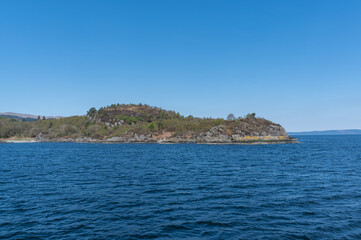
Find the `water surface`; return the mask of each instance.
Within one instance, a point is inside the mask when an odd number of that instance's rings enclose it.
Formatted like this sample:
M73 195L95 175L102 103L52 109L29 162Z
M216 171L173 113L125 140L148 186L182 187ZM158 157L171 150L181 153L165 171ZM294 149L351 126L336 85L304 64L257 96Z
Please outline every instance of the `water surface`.
M153 144L90 144L56 143L0 144L0 239L177 239L181 238L196 239L361 239L361 136L301 136L299 144L265 145L206 145L184 144L165 145Z

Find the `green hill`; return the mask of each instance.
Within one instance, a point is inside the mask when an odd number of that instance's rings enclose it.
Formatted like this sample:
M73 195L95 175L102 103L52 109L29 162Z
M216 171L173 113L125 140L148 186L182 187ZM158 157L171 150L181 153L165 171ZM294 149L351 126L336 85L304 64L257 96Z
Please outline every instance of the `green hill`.
M280 125L262 118L258 118L253 114L231 120L227 120L220 118L198 118L190 116L185 117L176 112L140 104L115 104L99 109L91 108L85 116L76 116L57 119L53 119L39 120L35 122L26 122L4 118L0 119L0 138L8 138L12 137L21 138L36 138L40 141L71 141L90 142L94 141L107 142L192 142L215 143L258 142L291 142L293 140Z
M0 114L0 117L5 118L14 119L27 122L33 122L37 120L38 119L26 117L21 117L10 115L8 115Z

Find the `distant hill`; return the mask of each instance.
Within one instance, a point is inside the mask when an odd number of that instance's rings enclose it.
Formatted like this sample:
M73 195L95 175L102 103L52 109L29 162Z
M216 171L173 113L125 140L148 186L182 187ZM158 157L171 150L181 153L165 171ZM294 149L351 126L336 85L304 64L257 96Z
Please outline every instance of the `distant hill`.
M29 114L25 114L9 112L3 112L5 113L0 113L0 117L4 117L7 118L20 120L28 122L36 121L38 117L38 116L33 115ZM58 119L62 117L56 116L57 117L49 116L45 116L46 119ZM43 117L42 115L41 118Z
M289 135L357 135L361 134L361 129L348 129L346 130L334 130L316 131L298 132L288 132Z
M1 117L4 118L15 119L17 120L29 122L37 121L37 118L31 118L27 117L23 118L16 116L10 115L0 114L0 119Z

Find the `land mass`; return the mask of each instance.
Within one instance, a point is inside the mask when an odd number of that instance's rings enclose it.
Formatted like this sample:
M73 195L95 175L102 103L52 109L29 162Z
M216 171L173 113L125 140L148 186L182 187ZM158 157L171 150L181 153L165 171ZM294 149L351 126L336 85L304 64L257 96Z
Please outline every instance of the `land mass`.
M62 118L59 116L54 117L52 116L37 116L29 114L25 114L9 112L3 112L5 113L0 113L0 117L3 117L8 118L15 119L28 122L36 121L39 119L37 118L51 119L55 119Z
M272 122L263 118L256 117L254 113L241 117L235 118L231 113L226 120L222 118L199 118L191 116L186 117L174 111L169 111L159 108L141 104L115 104L98 109L92 108L83 116L76 116L53 119L39 119L29 122L17 119L4 117L0 117L0 141L7 142L25 141L46 142L92 142L115 143L192 143L223 144L261 144L284 143L294 143L298 140L288 135L284 128L280 125Z
M359 129L348 129L344 130L332 130L318 131L314 131L296 132L288 132L289 135L326 135L359 135L361 134L361 130Z

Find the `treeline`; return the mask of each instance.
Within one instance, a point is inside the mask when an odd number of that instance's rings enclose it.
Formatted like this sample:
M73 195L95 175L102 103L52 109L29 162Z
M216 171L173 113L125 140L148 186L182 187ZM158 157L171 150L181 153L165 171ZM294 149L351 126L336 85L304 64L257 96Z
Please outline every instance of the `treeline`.
M21 120L11 119L3 117L0 117L0 138L20 137L28 137L32 138L37 136L39 133L43 133L48 134L53 137L63 137L80 136L84 132L86 123L86 117L82 116L75 116L77 117L72 117L57 119L38 120L34 122L26 122Z
M89 121L86 116L79 116L57 119L39 120L35 122L25 122L13 119L0 118L0 138L8 138L12 137L23 138L34 138L40 133L47 135L50 138L66 138L89 137L100 139L103 139L108 137L129 135L136 134L148 134L163 131L175 132L180 135L184 134L189 131L196 133L208 130L212 127L220 124L226 120L220 119L203 119L193 118L195 119L186 118L182 120L178 119L168 119L151 122L138 121L132 124L126 123L122 125L112 127L102 123L97 123L93 121Z
M233 128L243 129L249 131L259 130L271 123L270 121L260 118L256 118L254 114L249 114L242 118L236 118L233 116L228 116L228 120L220 118L215 119L211 118L195 118L191 116L185 117L173 111L168 111L158 108L151 107L147 105L137 105L133 104L123 105L118 104L97 110L93 107L88 111L86 116L76 116L57 119L39 119L34 122L28 122L0 117L0 138L8 138L13 137L22 138L33 138L41 133L45 135L49 138L68 138L89 137L99 139L103 139L118 136L127 136L135 134L157 134L164 131L171 132L176 136L191 134L198 134L209 130L213 127L223 124Z

